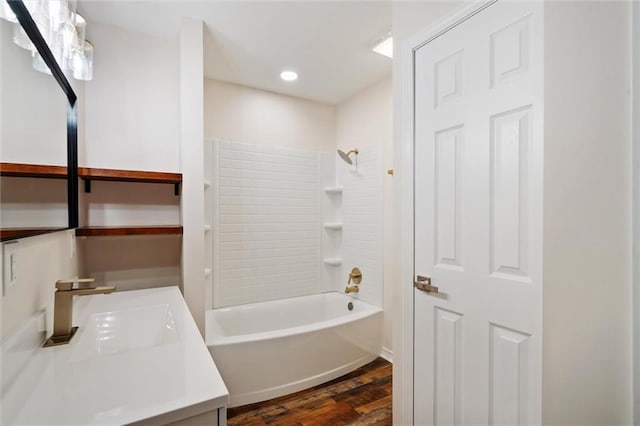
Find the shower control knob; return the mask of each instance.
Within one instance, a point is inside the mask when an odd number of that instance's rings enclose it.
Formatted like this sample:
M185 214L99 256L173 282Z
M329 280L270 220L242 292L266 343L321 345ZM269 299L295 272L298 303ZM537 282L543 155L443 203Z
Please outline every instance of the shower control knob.
M360 284L362 280L362 273L360 269L356 267L354 267L349 275L348 284L348 286L352 282L356 285Z

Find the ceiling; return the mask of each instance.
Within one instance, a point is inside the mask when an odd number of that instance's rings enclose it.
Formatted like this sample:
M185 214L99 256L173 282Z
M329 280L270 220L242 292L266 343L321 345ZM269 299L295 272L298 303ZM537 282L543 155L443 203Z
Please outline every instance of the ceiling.
M205 75L210 78L239 84L331 104L340 103L362 89L390 74L392 65L390 59L372 52L371 43L391 29L391 1L291 1L285 2L263 1L114 1L80 0L79 10L89 22L102 22L169 39L177 39L180 16L202 19L206 26L205 37ZM283 82L278 75L285 69L295 70L300 75L296 82Z

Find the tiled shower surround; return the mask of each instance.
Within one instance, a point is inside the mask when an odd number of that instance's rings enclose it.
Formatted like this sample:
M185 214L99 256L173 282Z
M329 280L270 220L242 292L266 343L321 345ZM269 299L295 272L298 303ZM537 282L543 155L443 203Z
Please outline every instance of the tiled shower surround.
M344 289L349 270L357 265L363 270L364 276L360 298L382 307L382 266L383 262L382 197L383 174L381 154L372 149L361 149L357 169L342 162L334 152L326 153L212 140L206 154L212 190L211 202L205 221L211 224L212 238L207 239L210 245L213 289L212 293L214 308L278 299Z

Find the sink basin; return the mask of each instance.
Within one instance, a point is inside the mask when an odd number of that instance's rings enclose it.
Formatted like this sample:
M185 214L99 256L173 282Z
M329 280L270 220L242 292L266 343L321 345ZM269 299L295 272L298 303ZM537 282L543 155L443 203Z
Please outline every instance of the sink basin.
M78 342L72 360L77 361L91 357L112 355L177 342L179 337L173 312L169 304L163 304L153 306L98 313L91 315L89 319L80 329L79 334L76 338Z
M13 379L2 388L0 424L43 425L84 425L101 426L121 424L169 424L213 411L227 404L229 399L227 390L178 287L168 287L118 292L108 295L92 295L75 298L73 323L80 328L69 344L46 348L40 347L45 334L40 331L39 318L34 318L17 339L8 341L9 346L0 348L5 354L19 342L27 342L29 360L16 367L21 371L12 375ZM7 364L3 356L2 370L4 374Z

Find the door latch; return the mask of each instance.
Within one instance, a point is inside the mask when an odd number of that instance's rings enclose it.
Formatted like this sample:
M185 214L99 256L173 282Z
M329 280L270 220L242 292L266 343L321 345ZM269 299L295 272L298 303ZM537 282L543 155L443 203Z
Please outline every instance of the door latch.
M414 281L414 287L419 290L429 293L438 293L439 291L438 287L431 285L431 279L432 278L418 275L416 277L416 281Z

